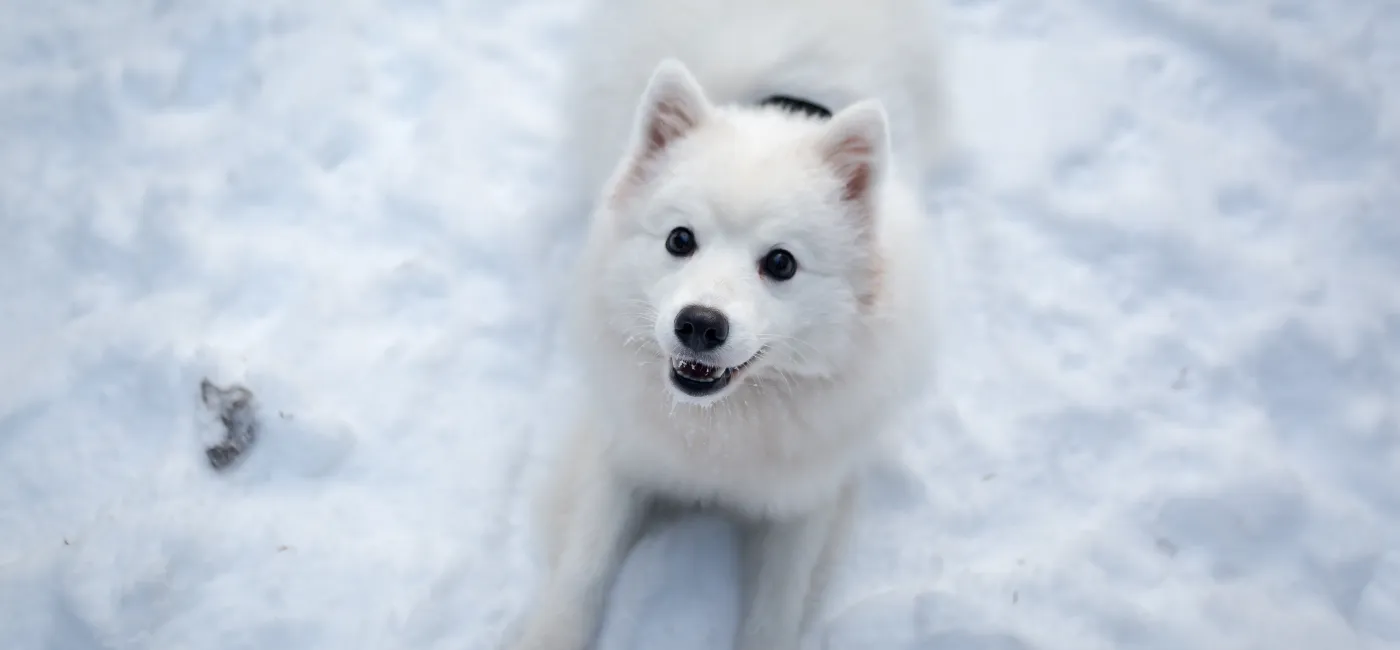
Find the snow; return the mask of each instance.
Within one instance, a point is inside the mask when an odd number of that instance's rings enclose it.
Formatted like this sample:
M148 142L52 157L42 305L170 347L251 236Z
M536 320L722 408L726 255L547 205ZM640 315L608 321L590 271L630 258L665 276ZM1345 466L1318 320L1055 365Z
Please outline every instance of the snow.
M235 3L13 1L0 5L0 583L0 638L6 648L421 648L492 649L526 601L535 575L527 508L541 458L557 439L570 383L551 333L579 215L544 215L562 106L555 99L577 8L571 2L257 0ZM987 650L1400 648L1400 8L1386 0L1136 0L956 0L947 10L958 157L929 195L943 235L928 248L946 270L944 385L908 422L906 451L872 477L852 546L814 640L827 650ZM599 649L724 648L737 616L733 530L702 516L665 523L634 551L617 586ZM240 466L216 474L203 455L219 428L198 397L202 377L254 391L264 430Z

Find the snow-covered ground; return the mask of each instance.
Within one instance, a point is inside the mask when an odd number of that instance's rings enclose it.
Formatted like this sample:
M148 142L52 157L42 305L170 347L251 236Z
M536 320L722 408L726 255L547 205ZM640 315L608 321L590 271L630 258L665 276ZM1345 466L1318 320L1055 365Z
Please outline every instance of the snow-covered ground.
M534 210L549 194L560 107L554 100L576 11L568 0L252 0L235 3L6 1L0 13L0 648L26 649L400 648L490 650L523 604L535 574L525 505L569 387L551 343L560 265L577 233ZM1400 6L1389 0L957 0L946 12L960 155L941 187L931 188L944 236L928 246L948 271L948 330L942 400L931 398L905 433L912 450L873 478L856 539L817 637L827 650L1361 649L1400 648ZM724 648L736 618L733 532L719 519L677 520L644 540L625 567L599 650ZM203 455L214 426L198 395L202 377L251 387L266 426L243 464L214 473Z

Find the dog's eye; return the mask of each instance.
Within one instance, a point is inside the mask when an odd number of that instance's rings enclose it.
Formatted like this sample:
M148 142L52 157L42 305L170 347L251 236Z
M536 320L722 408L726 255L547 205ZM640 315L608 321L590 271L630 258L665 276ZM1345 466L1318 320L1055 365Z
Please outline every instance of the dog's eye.
M788 251L781 249L773 249L761 260L760 267L762 273L775 280L784 281L792 278L797 270L797 263L795 257Z
M677 257L686 257L694 253L697 247L694 235L688 228L682 227L677 227L670 232L666 240L666 248L669 253Z

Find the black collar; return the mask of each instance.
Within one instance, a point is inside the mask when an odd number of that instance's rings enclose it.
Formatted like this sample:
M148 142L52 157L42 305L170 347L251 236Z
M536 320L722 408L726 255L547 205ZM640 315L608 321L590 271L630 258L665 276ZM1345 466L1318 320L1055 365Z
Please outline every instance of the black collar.
M760 106L776 106L794 113L801 112L812 118L823 120L829 119L833 116L831 110L821 105L806 99L785 95L772 95L758 102Z

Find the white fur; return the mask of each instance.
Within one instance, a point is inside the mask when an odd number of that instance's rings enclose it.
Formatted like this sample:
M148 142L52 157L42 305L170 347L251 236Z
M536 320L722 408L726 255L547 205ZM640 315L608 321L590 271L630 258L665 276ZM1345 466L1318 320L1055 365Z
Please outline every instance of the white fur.
M597 7L580 64L590 75L574 111L580 176L599 190L579 274L570 345L590 381L579 387L586 407L554 465L541 510L549 572L512 648L519 650L584 650L597 630L609 587L650 503L658 499L721 506L746 521L746 614L736 637L739 650L796 650L821 594L821 584L850 516L858 476L896 412L925 389L933 353L925 220L905 164L919 168L935 159L939 110L926 3L910 1L765 0L606 0ZM704 354L685 350L673 330L676 313L689 303L712 307L728 316L731 331L723 346ZM676 389L670 378L672 356L696 358L718 367L747 366L719 393L697 398ZM815 98L837 112L830 121L819 121L743 104L774 92ZM758 272L761 257L779 246L797 257L798 271L781 282ZM684 258L666 252L666 235L679 225L693 230L699 248Z
M917 179L937 165L944 151L944 85L937 34L940 0L589 0L579 32L579 46L573 56L565 109L573 120L565 153L585 192L596 193L623 152L631 132L633 111L651 73L658 62L669 57L684 62L716 104L750 104L776 93L800 95L837 111L862 100L877 99L885 106L892 124L894 152L901 172Z

